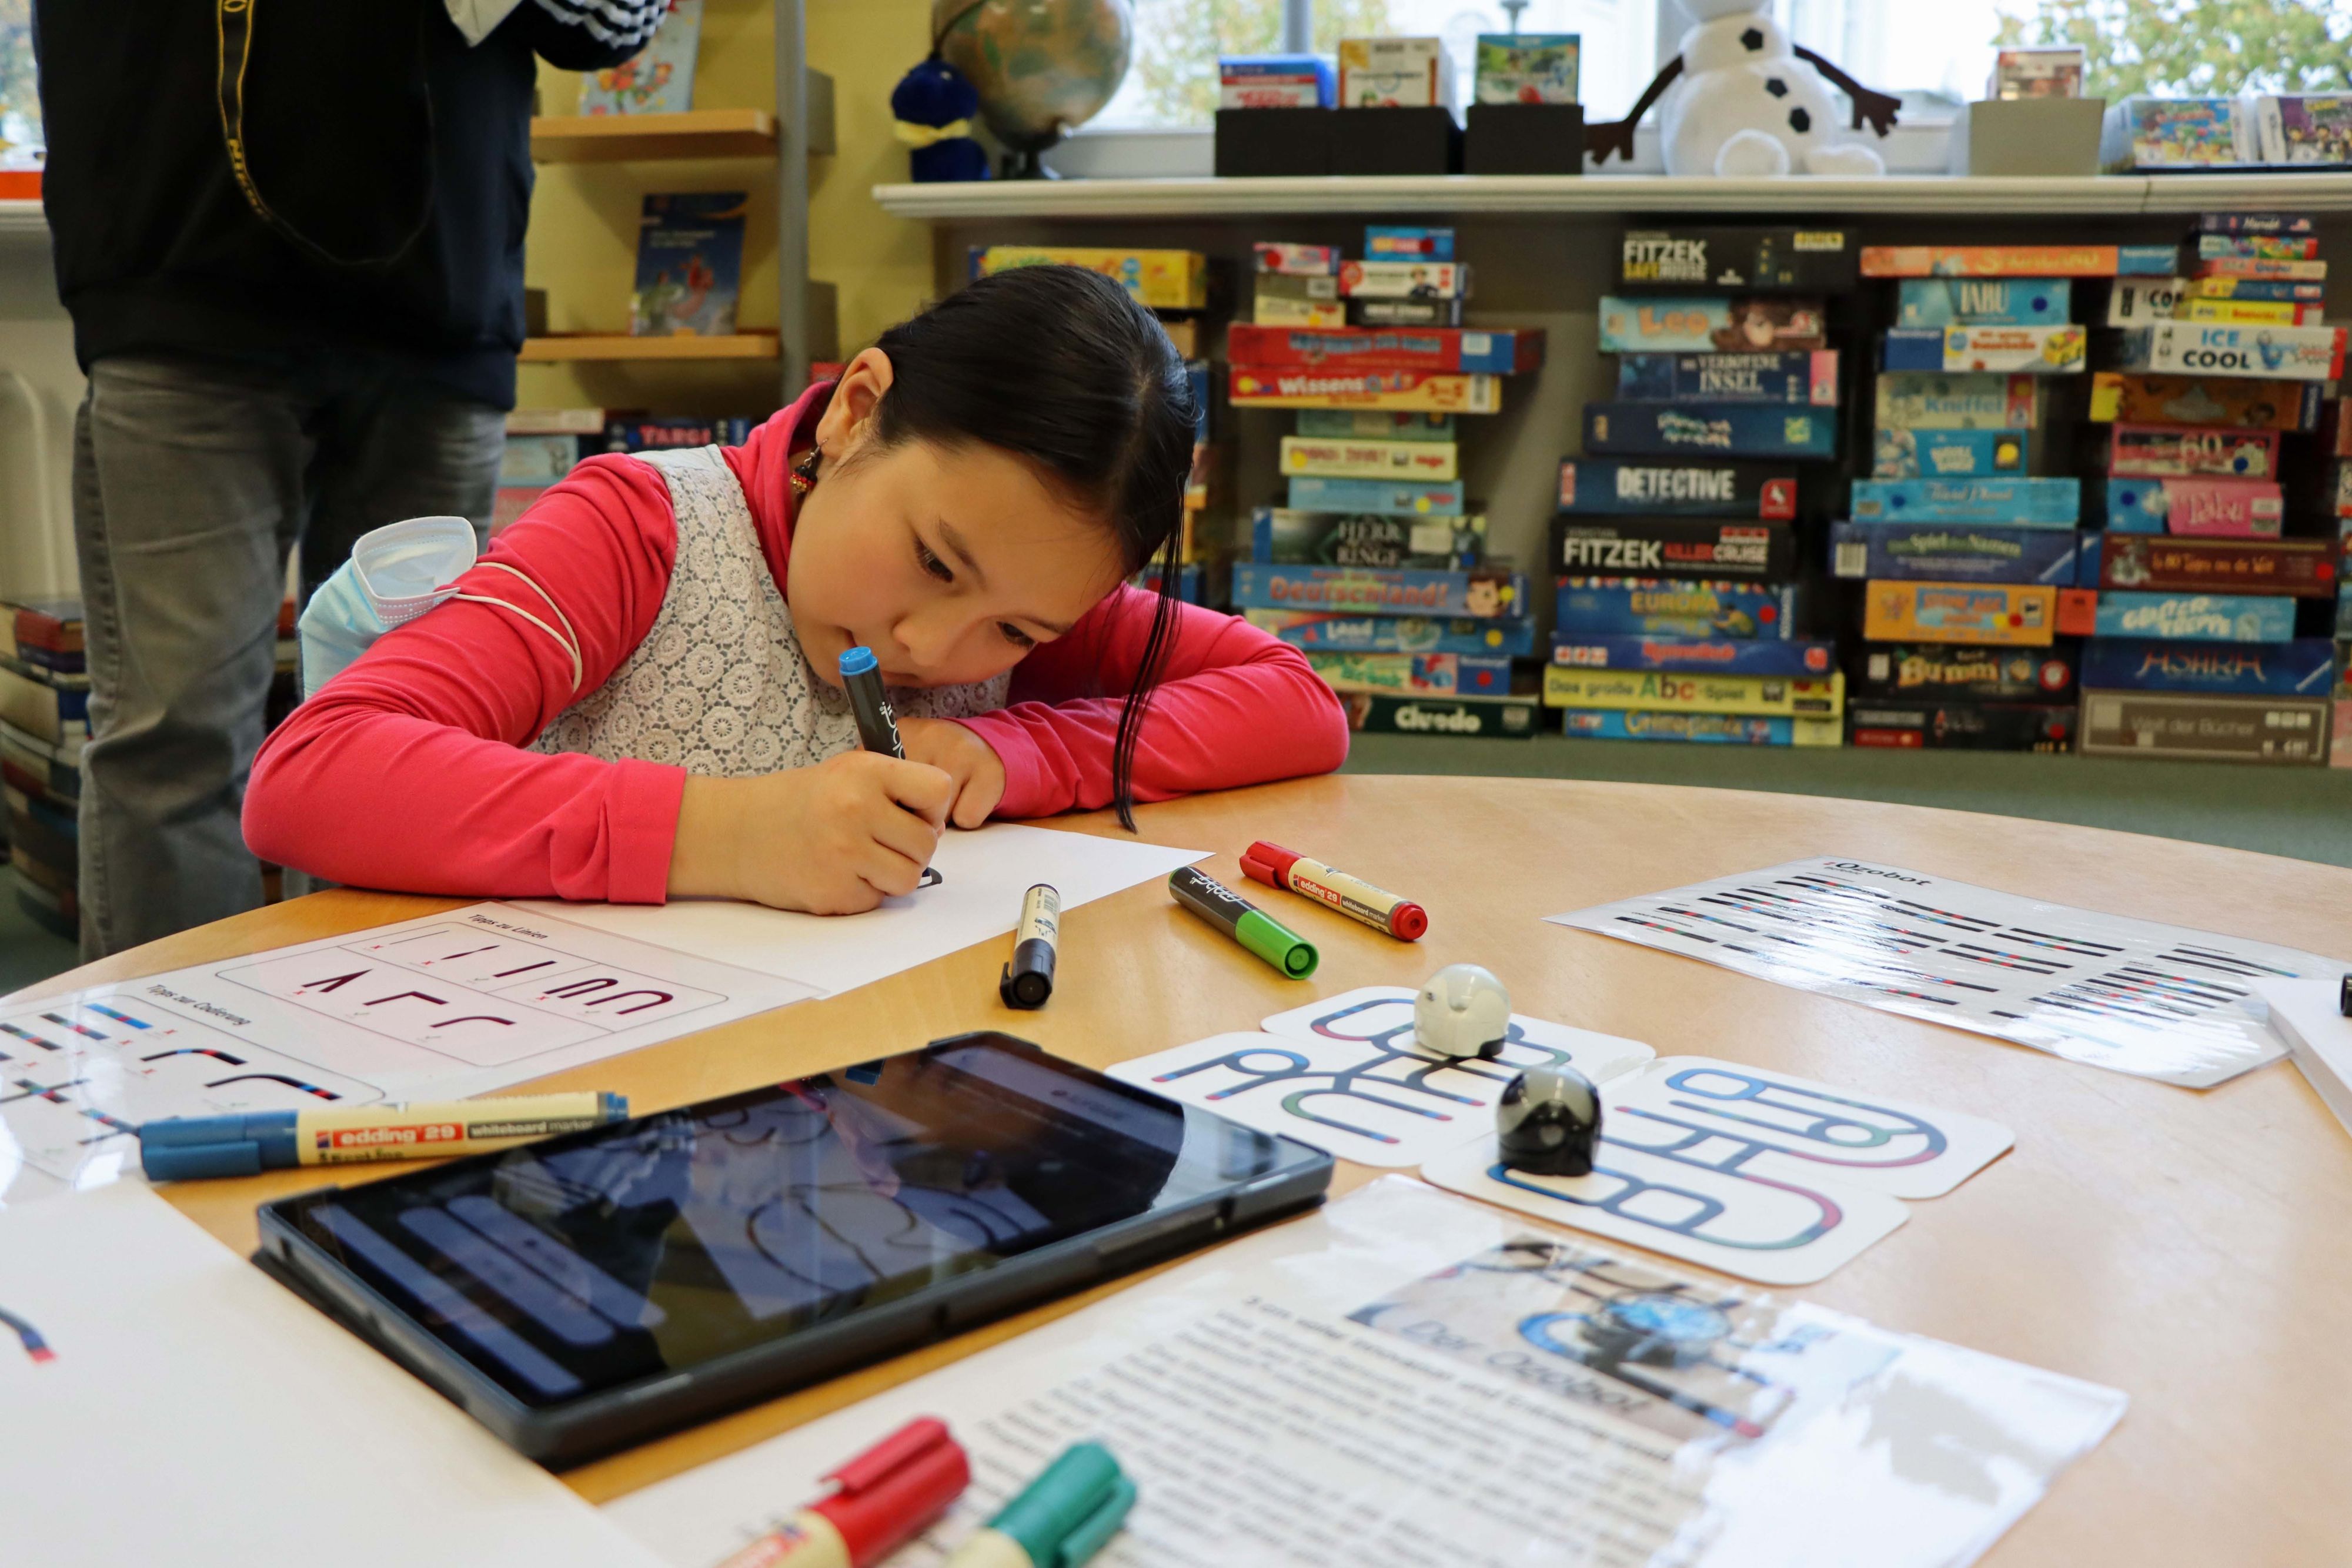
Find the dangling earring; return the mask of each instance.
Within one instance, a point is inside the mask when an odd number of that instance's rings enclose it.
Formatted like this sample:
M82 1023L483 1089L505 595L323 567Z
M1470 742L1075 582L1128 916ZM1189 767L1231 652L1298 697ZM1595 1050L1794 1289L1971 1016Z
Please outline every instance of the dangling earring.
M793 462L790 473L790 486L795 500L807 495L814 486L817 481L818 465L823 454L821 447L813 446Z

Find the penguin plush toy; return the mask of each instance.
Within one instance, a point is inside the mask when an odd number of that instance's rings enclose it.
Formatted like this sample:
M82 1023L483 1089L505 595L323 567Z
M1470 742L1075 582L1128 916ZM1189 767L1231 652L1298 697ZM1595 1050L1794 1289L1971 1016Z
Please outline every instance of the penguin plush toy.
M985 180L992 174L986 152L971 134L971 120L979 108L979 94L968 78L935 54L911 69L896 87L890 99L898 138L910 148L910 177L916 183Z

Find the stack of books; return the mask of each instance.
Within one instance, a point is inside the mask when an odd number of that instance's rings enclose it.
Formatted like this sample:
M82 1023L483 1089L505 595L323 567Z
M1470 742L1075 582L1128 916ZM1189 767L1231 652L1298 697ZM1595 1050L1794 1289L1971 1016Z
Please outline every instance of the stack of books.
M36 921L70 940L78 936L78 823L81 753L89 737L88 696L81 604L77 601L0 601L0 791L8 810L9 873L16 900Z

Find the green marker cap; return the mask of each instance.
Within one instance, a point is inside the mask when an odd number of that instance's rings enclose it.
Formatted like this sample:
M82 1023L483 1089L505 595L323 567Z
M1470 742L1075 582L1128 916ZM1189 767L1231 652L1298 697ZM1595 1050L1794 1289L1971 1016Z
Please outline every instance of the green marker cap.
M1101 1443L1089 1441L1074 1444L990 1521L987 1527L1013 1539L1037 1568L1079 1568L1118 1530L1138 1495L1136 1485L1123 1475L1111 1453Z
M1254 909L1238 919L1234 936L1243 946L1292 978L1300 980L1312 975L1320 960L1318 949L1264 914Z

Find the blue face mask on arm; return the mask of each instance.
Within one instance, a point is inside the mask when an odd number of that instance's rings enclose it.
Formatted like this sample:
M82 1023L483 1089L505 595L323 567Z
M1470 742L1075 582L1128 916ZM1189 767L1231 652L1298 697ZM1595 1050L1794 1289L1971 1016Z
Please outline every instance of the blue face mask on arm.
M306 701L365 652L381 635L453 599L494 605L520 617L555 640L571 658L574 695L582 680L581 654L568 622L551 598L526 575L497 560L479 563L508 572L529 584L545 601L561 631L531 612L498 598L459 592L456 581L477 564L477 544L472 524L459 517L429 517L404 520L369 532L355 543L351 559L314 591L299 622L302 691Z

